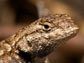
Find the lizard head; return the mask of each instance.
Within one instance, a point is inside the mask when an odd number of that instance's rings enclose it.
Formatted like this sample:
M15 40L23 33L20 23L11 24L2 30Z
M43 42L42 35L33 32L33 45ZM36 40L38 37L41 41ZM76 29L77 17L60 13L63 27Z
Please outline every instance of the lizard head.
M31 24L29 29L30 31L30 32L27 36L26 38L28 43L29 50L32 50L34 55L39 57L43 57L47 55L52 52L52 51L58 47L62 44L66 42L66 41L70 39L77 34L79 27L78 29L77 25L75 25L72 19L68 15L62 14L55 14L57 15L52 15L47 17L41 18L37 20L32 24Z
M56 14L56 15L52 15L46 18L43 18L40 20L40 22L39 22L39 27L40 29L38 30L38 33L40 33L41 34L41 37L45 38L45 39L56 40L57 41L58 40L69 38L70 39L71 37L75 36L77 33L79 29L78 26L74 23L74 21L71 19L71 17L69 17L68 15L65 15L65 14ZM70 37L70 38L69 37Z

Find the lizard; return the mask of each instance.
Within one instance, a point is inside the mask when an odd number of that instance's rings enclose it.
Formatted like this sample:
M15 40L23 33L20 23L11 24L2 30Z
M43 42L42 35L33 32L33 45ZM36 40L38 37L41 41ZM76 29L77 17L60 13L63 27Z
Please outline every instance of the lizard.
M48 59L46 59L47 55L48 55L63 44L68 40L75 36L77 33L79 29L79 28L75 23L74 25L74 21L71 18L71 17L65 14L53 14L55 15L51 15L44 17L40 18L34 21L34 22L27 26L23 28L15 34L6 39L1 41L0 44L0 63L48 63Z

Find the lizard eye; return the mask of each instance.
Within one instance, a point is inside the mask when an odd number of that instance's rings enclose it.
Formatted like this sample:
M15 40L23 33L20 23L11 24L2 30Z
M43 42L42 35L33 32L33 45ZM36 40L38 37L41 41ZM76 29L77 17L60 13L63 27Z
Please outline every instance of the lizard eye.
M44 28L47 29L49 28L49 25L44 25Z
M43 28L46 32L46 30L49 31L50 30L50 26L46 24L42 25L45 26Z

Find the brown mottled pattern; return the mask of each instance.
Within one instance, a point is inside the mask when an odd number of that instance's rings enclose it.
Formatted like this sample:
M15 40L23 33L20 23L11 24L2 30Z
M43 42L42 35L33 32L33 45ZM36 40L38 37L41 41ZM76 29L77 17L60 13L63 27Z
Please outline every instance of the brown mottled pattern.
M64 14L54 14L56 15L52 15L45 17L41 18L37 20L31 24L29 26L25 27L17 33L13 35L7 39L0 42L0 63L12 63L10 62L15 63L28 63L28 61L32 62L33 63L45 63L49 62L45 60L45 57L49 54L55 49L59 47L59 46L63 44L68 40L70 39L77 34L79 27L78 29L77 25L75 25L72 19L68 15ZM28 59L31 58L31 60ZM7 62L4 62L5 61Z

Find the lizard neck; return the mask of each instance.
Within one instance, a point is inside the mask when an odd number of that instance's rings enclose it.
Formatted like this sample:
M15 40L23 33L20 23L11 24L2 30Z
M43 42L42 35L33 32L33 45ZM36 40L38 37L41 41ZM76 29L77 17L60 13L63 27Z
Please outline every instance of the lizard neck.
M17 33L6 39L6 40L11 46L15 46L16 43L20 41L24 36L25 38L26 33L27 35L30 34L36 30L36 28L33 28L35 24L36 23L34 23L30 24L30 25L23 28Z

